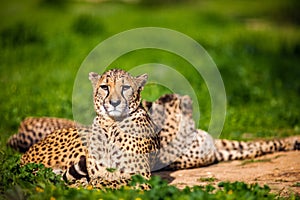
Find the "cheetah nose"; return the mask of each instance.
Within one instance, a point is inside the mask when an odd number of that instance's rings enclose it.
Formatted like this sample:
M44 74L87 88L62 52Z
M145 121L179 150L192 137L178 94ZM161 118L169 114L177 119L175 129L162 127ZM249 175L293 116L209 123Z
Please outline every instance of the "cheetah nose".
M110 100L110 104L115 107L119 105L121 101L119 100Z

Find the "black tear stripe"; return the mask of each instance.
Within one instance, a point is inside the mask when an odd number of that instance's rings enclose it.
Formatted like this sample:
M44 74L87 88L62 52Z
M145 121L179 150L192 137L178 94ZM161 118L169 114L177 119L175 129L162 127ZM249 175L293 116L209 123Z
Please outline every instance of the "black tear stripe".
M102 104L105 109L105 105L104 107L105 103L105 102L109 95L110 91L109 88L107 92L107 93L103 100Z
M126 108L128 105L128 103L123 93L123 89L122 91L121 94L122 97L125 101Z

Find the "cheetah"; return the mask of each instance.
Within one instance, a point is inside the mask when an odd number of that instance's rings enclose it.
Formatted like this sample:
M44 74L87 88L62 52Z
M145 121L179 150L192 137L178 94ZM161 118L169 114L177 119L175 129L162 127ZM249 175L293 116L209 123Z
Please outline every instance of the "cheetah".
M297 136L275 140L265 141L251 141L249 142L214 139L206 132L202 130L194 128L194 123L192 119L192 100L187 96L182 96L175 94L169 94L161 97L154 102L143 101L143 106L148 112L150 116L157 126L159 130L160 149L155 161L154 165L151 170L164 169L172 170L200 167L205 166L219 162L240 159L248 159L257 157L269 153L280 151L298 150L300 148L299 137ZM22 149L29 149L29 145L25 148L24 144L32 144L26 141L35 141L38 139L30 137L37 135L35 132L41 133L39 128L41 123L47 125L50 121L53 125L47 129L53 129L69 125L70 120L46 117L42 118L28 118L23 121L20 126L19 133L12 136L8 143L11 147L19 150L18 144L22 145ZM178 132L178 128L189 121L189 129L181 129L185 131ZM46 137L48 132L42 125L44 137ZM171 116L180 116L177 120ZM23 128L27 126L32 128ZM54 124L53 121L58 121ZM81 151L80 148L76 147Z
M186 96L181 96L177 94L171 94L169 95L164 95L154 102L144 102L144 106L149 113L155 123L161 128L159 133L160 145L160 149L157 154L155 166L153 170L161 169L166 170L173 170L193 168L206 166L220 162L233 160L252 159L262 155L280 151L285 151L300 150L300 136L293 136L285 138L269 140L249 141L247 142L222 139L215 139L206 132L200 129L196 129L192 116L192 101L190 97Z
M29 148L21 158L21 165L29 163L41 163L48 167L52 168L56 173L61 174L66 181L76 184L91 185L95 187L109 186L116 187L120 184L127 184L132 175L138 174L147 179L151 176L150 156L159 148L157 128L141 104L141 98L140 94L147 80L146 74L135 77L122 70L115 69L106 72L102 75L92 72L88 75L93 87L94 106L96 114L93 123L90 127L86 127L79 125L69 128L70 123L66 120L64 124L54 123L59 129L49 134L43 139ZM17 144L15 136L11 140L11 144ZM31 127L30 132L32 133L38 127ZM27 127L24 122L21 127ZM33 118L27 121L33 122ZM19 142L20 145L26 142ZM50 120L55 121L52 117ZM64 125L67 126L61 129Z
M104 179L116 183L117 178L127 180L130 175L137 173L149 178L152 171L161 170L173 170L200 167L223 161L252 158L277 151L300 150L300 140L299 136L267 141L254 141L246 142L214 139L206 132L196 128L192 116L193 111L191 97L174 94L164 95L154 102L143 101L140 105L140 96L133 107L139 107L141 114L135 113L135 117L150 124L150 130L142 128L142 133L146 133L142 140L142 147L133 139L133 143L123 146L125 140L131 136L122 136L116 141L113 136L105 134L108 130L105 125L113 121L118 122L119 127L126 126L119 121L125 122L131 111L120 113L113 111L109 114L107 113L116 101L115 96L111 96L113 101L96 98L99 92L103 92L105 97L105 91L110 91L108 87L98 83L99 75L91 73L90 78L94 87L94 104L97 115L91 127L83 127L66 119L48 118L30 118L22 123L18 134L12 136L7 143L15 149L24 150L29 149L22 157L22 164L33 162L42 162L45 166L64 171L64 180L82 180L94 185L104 184ZM107 172L107 163L100 161L105 156L110 156L116 152L116 162L108 167L119 169L116 173ZM124 149L129 158L136 158L134 165L125 158L119 159L119 147ZM40 127L45 127L52 123L51 131L40 131ZM136 157L142 148L147 152L147 156ZM115 142L107 149L108 138ZM36 142L43 137L42 141L31 147L32 141ZM77 125L78 129L68 128L73 124ZM53 145L56 158L49 153L53 150ZM124 168L128 171L127 176L123 175ZM104 134L97 134L104 128ZM147 163L141 166L141 161ZM39 125L44 121L45 126ZM138 124L133 130L137 129L140 124ZM138 90L142 90L143 83ZM132 170L129 166L136 166ZM108 76L117 76L115 73ZM59 129L49 134L54 129ZM57 120L57 124L52 122ZM125 131L131 127L126 127ZM63 153L59 150L63 148ZM98 122L104 123L99 125Z

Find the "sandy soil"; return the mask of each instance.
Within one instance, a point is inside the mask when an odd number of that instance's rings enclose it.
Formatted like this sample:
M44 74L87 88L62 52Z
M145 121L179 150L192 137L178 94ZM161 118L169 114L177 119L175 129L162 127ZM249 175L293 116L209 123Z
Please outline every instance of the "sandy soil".
M169 182L170 184L175 185L180 188L184 188L185 186L202 185L212 184L216 185L222 181L228 181L232 182L237 181L242 181L250 184L253 183L257 183L262 186L266 184L271 188L272 192L284 196L293 193L300 195L300 189L299 185L300 181L300 151L294 151L290 152L280 152L263 156L253 160L224 162L206 167L193 169L173 171L163 171L154 173L154 175L158 175ZM294 184L298 183L298 187ZM208 178L212 178L209 181Z

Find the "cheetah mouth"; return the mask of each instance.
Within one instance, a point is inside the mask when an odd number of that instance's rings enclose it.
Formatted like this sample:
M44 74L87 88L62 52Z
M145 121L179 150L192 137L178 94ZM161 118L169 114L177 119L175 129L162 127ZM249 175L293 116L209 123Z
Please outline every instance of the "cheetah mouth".
M117 116L121 116L122 114L123 113L117 110L110 110L112 111L108 111L109 116L116 117Z
M110 117L116 120L120 120L125 117L124 113L118 110L114 109L114 110L107 111L107 113L109 116Z
M115 120L120 121L126 117L127 115L128 117L128 110L125 106L124 108L120 106L116 107L110 106L106 107L104 107L107 115L111 118Z

